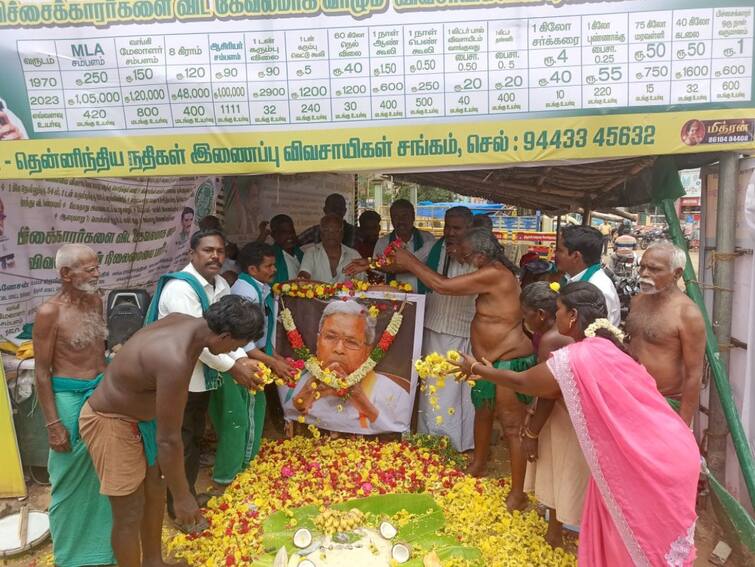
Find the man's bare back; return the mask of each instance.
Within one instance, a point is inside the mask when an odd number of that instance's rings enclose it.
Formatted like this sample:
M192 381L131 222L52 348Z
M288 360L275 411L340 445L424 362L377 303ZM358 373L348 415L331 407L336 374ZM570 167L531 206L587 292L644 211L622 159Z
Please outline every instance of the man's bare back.
M204 347L203 343L198 340L197 331L207 326L204 320L181 314L172 314L139 331L129 339L107 368L104 380L90 399L90 405L95 411L122 415L141 421L155 419L156 409L157 379L162 379L168 374L172 375L171 384L178 394L179 390L188 391L188 385L196 362Z
M665 396L680 399L685 378L685 370L682 346L682 337L685 327L685 320L699 313L697 306L685 295L680 291L667 297L640 294L633 298L627 324L631 342L631 351L646 368L656 381L659 391Z

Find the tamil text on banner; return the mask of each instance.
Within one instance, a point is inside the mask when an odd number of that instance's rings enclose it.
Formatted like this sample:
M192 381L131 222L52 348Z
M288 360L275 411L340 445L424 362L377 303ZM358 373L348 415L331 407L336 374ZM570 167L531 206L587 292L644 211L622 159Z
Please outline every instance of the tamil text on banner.
M0 178L173 175L385 170L442 167L486 167L511 163L754 149L755 109L753 102L753 0L646 1L508 0L47 0L0 0L0 112L5 132L0 157Z
M59 290L55 261L56 252L64 243L87 244L96 252L100 262L100 284L105 291L120 288L153 288L158 277L164 273L182 268L188 263L189 237L197 228L197 221L212 211L218 186L216 178L185 178L41 180L28 182L0 181L0 207L5 217L0 224L0 335L12 337L20 332L24 323L32 322L37 306Z
M424 296L414 294L368 292L358 297L339 295L326 300L285 296L276 337L276 352L299 361L302 371L297 380L277 386L286 420L303 423L328 430L359 434L374 434L409 431L417 377L413 361L420 357L423 330Z

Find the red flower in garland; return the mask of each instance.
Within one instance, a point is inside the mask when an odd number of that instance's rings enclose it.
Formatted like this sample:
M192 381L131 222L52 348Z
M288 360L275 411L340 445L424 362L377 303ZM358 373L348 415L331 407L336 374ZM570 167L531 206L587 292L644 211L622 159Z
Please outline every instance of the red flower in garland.
M301 335L298 330L295 329L288 332L287 335L292 348L296 350L296 349L300 349L304 347L303 339Z
M388 333L383 333L380 340L377 345L377 347L386 352L390 347L392 343L395 338L394 336Z

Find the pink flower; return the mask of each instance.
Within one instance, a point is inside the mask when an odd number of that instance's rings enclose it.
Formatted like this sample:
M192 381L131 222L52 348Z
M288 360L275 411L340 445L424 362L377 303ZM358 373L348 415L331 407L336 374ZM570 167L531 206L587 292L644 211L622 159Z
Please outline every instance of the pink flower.
M290 478L294 475L294 471L290 466L286 465L281 468L281 476L285 478Z
M369 495L371 493L373 489L373 485L369 482L365 482L361 484L361 489L364 491L365 495Z

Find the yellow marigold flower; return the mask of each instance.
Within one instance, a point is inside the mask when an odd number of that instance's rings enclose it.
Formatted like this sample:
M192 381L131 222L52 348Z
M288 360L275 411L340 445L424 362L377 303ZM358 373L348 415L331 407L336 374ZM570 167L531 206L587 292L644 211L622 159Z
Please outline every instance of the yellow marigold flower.
M448 415L453 416L455 413L455 408L453 407L449 407L447 411Z
M299 415L297 419L299 423L304 423L305 421L305 416L303 415Z
M313 299L315 296L314 292L310 289L309 288L306 292L306 298L311 299Z
M435 417L435 421L437 425L442 425L444 420L443 416L441 415L439 415Z
M449 361L456 362L461 361L461 357L460 353L454 350L450 350L446 353L446 357Z
M374 305L371 305L368 310L369 316L373 318L377 318L380 312L378 308Z

